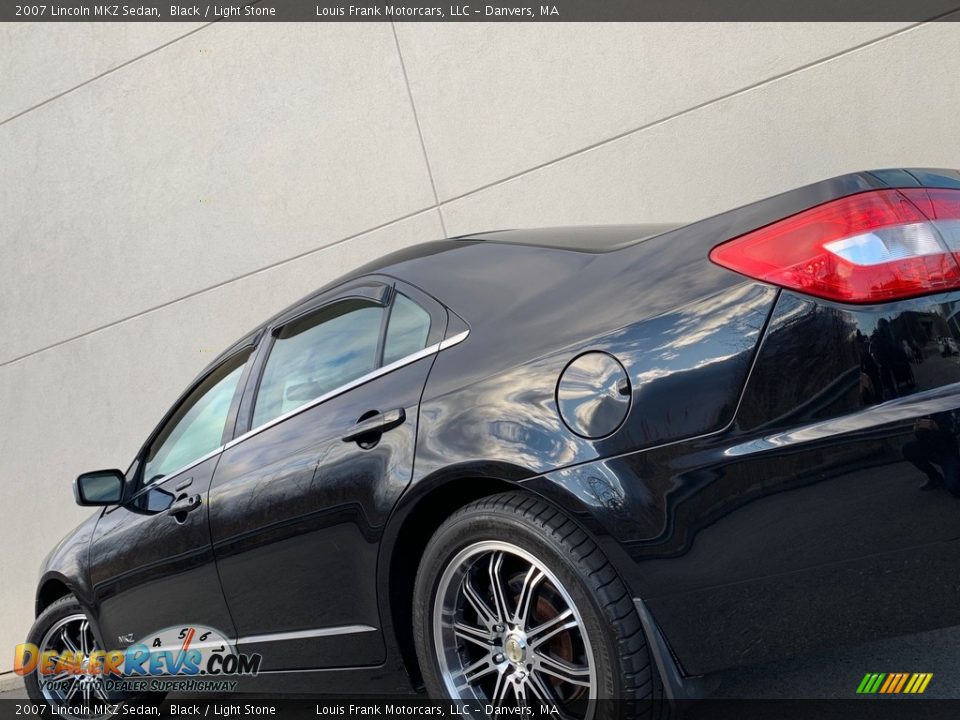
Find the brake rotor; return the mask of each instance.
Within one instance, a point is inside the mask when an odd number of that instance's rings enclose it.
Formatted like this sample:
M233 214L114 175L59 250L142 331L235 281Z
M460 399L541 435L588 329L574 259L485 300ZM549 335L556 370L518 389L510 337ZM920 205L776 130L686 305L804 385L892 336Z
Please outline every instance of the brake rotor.
M553 636L547 646L551 655L556 658L574 664L574 650L573 637L570 630L565 630ZM537 623L544 622L559 615L559 611L548 599L539 593L534 608L534 617L538 619ZM544 674L559 698L565 702L569 702L581 698L586 690L582 687L574 686L574 692L566 696L560 691L565 681L551 675Z

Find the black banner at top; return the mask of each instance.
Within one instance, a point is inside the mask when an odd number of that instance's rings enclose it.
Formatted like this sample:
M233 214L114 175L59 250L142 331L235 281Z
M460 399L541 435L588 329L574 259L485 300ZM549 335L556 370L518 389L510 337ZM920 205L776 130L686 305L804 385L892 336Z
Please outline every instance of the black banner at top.
M0 22L200 22L225 21L266 22L321 22L344 21L395 22L568 22L591 21L612 22L635 21L892 21L909 22L960 19L960 0L556 0L529 2L522 0L494 0L451 3L446 1L416 0L339 2L328 0L272 0L208 2L204 0L130 0L116 4L94 0L5 0L0 6Z

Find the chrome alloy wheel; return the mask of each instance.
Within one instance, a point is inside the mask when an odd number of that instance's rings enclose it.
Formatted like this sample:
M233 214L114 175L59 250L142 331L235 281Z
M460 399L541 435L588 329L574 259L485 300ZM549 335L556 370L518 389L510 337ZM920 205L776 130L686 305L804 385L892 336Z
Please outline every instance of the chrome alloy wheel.
M85 658L80 670L87 670L91 653L100 650L89 621L84 614L78 613L63 618L56 622L44 635L39 648L42 658L45 651L54 653L53 665L55 665L60 655L66 652L82 654ZM59 674L40 677L40 685L43 695L51 705L89 706L96 702L108 702L109 698L103 688L100 675L84 672L77 674L64 672Z
M590 641L579 610L554 573L528 551L504 541L482 541L466 547L452 559L441 576L433 608L433 636L443 682L450 698L483 702L528 704L541 702L555 704L566 716L588 718L597 689L596 671Z

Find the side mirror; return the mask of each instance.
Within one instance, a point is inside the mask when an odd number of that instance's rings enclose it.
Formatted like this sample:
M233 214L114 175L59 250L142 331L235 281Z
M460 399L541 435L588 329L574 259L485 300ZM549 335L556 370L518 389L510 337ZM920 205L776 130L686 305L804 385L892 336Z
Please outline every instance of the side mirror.
M73 485L75 499L78 505L85 506L103 506L119 504L122 500L125 477L121 470L109 469L85 473L76 478Z

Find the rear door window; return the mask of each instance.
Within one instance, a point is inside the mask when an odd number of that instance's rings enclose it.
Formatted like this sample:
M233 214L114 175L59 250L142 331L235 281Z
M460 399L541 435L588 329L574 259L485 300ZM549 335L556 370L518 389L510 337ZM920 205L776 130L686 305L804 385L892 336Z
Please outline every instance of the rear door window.
M264 368L254 408L252 427L258 427L376 369L378 365L377 353L385 308L367 300L349 299L322 308L316 312L284 325L277 333Z

